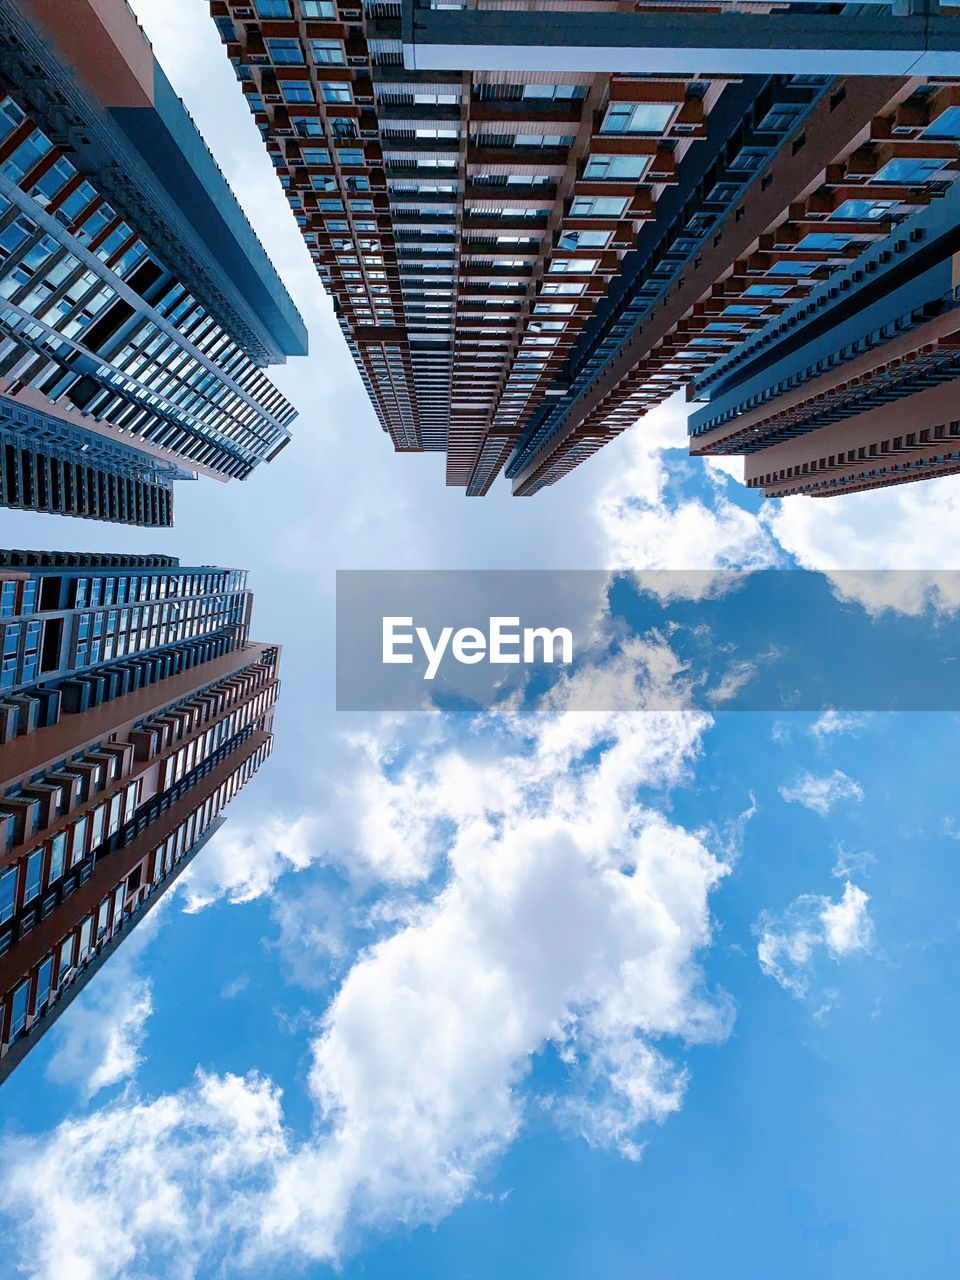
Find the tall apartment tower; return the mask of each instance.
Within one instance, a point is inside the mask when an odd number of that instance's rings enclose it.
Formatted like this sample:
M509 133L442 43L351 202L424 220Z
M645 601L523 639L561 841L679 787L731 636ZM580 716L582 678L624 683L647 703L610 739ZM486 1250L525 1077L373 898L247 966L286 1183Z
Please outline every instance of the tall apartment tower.
M271 752L273 711L278 692L279 648L247 638L252 598L240 571L207 567L185 568L165 557L107 556L0 551L0 1082L9 1074L222 823L222 810Z
M265 366L307 352L304 324L183 105L174 94L126 0L0 0L0 505L156 527L172 524L172 482L202 473L223 480L243 478L285 446L295 411L263 372Z
M794 351L797 312L817 304L819 324L838 298L850 303L862 255L902 257L917 217L947 194L960 157L960 10L929 0L879 0L858 6L683 0L665 7L650 0L545 0L534 7L503 0L211 0L212 15L380 418L397 450L446 450L448 483L480 496L503 469L519 496L550 486L678 389L712 402L692 423L696 449L736 451L742 441L726 424L753 409L768 340ZM803 464L780 455L768 465L749 463L751 481ZM782 368L789 387L810 375L800 355ZM757 355L742 386L735 353L744 344ZM769 433L771 444L787 439L792 426ZM826 458L851 451L810 445Z

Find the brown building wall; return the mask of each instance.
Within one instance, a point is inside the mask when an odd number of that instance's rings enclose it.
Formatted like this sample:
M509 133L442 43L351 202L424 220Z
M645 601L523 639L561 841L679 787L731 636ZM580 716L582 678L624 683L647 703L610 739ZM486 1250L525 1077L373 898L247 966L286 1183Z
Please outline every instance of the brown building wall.
M137 107L151 105L153 100L154 62L152 50L130 7L122 0L18 0L19 6L49 41L59 58L74 70L79 80L105 107Z
M901 399L746 456L744 479L750 487L762 487L767 496L783 496L795 493L819 493L826 497L833 492L872 487L940 474L948 474L960 468L960 462L950 456L960 450L960 378ZM795 473L779 477L780 471Z

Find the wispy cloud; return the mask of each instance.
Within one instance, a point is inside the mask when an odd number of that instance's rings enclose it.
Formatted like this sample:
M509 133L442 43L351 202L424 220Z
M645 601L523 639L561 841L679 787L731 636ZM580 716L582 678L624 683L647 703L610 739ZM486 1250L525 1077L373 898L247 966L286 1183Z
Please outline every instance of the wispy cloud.
M867 851L848 850L841 842L836 845L836 855L834 864L830 872L833 877L846 880L855 875L862 877L868 874L876 864L877 860L873 854Z
M799 897L779 916L764 912L755 930L759 937L757 955L762 970L798 998L806 998L811 992L811 974L821 954L835 961L859 953L870 953L874 943L874 926L868 910L869 894L848 880L837 902L824 895L806 894ZM828 1003L831 999L829 992L824 994Z
M801 773L792 784L781 786L778 792L784 800L790 803L797 803L823 816L828 815L835 806L846 800L860 802L865 798L861 785L839 769L835 769L828 775L819 776L808 772Z
M867 724L867 716L833 709L828 709L822 713L812 725L810 731L821 747L828 740L833 737L846 734L857 736L859 730Z

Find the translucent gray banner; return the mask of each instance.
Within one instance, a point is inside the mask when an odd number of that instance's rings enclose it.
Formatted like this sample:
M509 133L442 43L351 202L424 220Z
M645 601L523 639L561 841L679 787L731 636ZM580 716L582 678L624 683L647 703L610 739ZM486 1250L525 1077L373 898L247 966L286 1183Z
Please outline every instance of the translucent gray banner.
M828 575L797 570L755 572L465 571L340 571L337 576L337 708L343 711L475 710L485 708L524 711L548 698L554 706L582 712L681 709L780 711L960 710L960 572L836 572Z

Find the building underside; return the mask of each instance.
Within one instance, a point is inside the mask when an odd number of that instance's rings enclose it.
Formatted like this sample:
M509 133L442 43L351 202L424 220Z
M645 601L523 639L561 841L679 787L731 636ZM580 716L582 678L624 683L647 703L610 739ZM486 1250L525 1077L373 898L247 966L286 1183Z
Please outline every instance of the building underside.
M960 154L960 10L926 1L889 4L730 3L626 6L604 0L563 0L536 6L479 0L462 9L396 0L211 0L211 11L383 428L397 450L445 452L447 483L481 496L503 472L521 497L551 486L677 390L711 402L710 373L841 277L855 275L860 257L910 236L913 222L950 191ZM697 453L714 447L696 412L692 425ZM729 400L737 376L722 384Z

